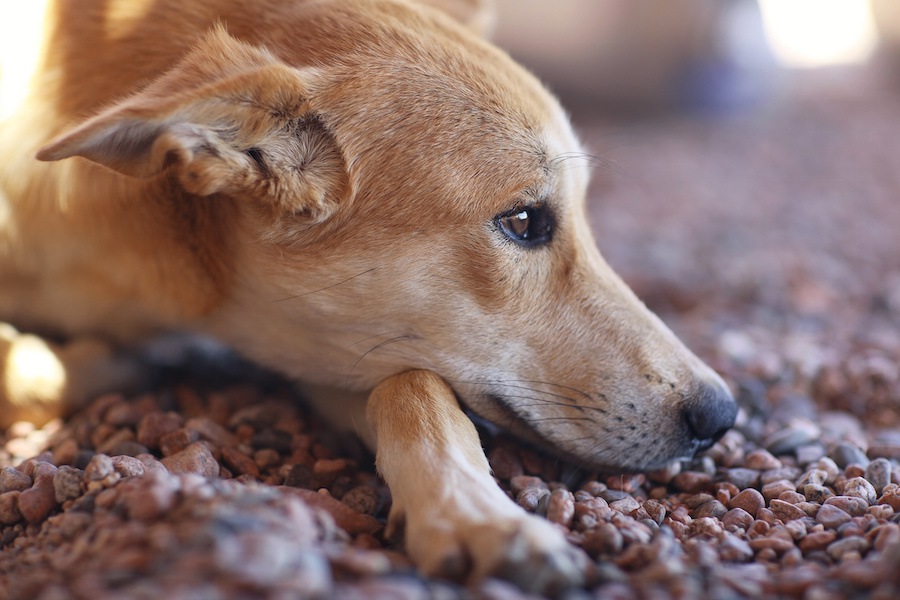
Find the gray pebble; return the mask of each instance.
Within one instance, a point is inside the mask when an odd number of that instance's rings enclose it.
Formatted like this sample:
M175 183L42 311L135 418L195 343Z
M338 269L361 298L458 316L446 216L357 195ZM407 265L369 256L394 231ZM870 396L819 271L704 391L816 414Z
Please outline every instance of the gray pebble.
M874 460L866 467L865 477L874 489L877 495L881 495L885 486L891 482L892 463L887 459L882 457Z
M829 453L829 457L833 459L837 466L844 469L851 464L858 464L864 467L868 465L869 460L865 453L859 447L843 442L836 445L833 450Z
M814 423L805 419L792 419L788 426L780 430L775 432L766 438L763 443L766 449L774 455L778 455L791 453L801 446L807 445L818 440L821 435L821 429Z
M883 457L891 459L900 459L900 430L887 430L879 433L869 447L869 453L873 456Z
M740 489L745 489L757 486L760 480L760 473L756 470L745 468L732 468L725 471L725 480L735 485Z

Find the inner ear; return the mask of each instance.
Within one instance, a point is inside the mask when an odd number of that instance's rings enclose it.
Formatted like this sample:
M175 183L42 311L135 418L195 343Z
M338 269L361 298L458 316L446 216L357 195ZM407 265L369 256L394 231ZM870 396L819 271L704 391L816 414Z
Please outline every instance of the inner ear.
M349 186L346 163L336 140L319 115L312 113L289 121L280 129L246 149L245 154L252 161L258 180L258 187L266 203L275 207L281 212L294 217L313 222L323 221L329 217L347 194Z

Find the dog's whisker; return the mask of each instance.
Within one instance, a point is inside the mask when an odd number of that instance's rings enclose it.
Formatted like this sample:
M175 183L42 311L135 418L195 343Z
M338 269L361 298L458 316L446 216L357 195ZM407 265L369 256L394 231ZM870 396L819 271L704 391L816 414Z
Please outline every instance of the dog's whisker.
M341 285L359 277L377 270L377 267L373 267L362 272L345 279L339 282L314 290L312 290L272 301L272 303L276 303L294 299L328 290Z
M537 389L532 387L518 386L515 384L534 384L547 386L570 391L581 396L586 400L592 402L597 402L598 400L607 401L606 395L598 392L595 396L576 388L554 383L537 380L523 380L519 379L501 380L447 380L451 383L455 383L487 387L501 386L510 387L516 387L537 393L548 395L552 395L575 402L576 400L567 396Z
M391 335L391 332L384 332L386 333L381 333L370 336L361 340L359 340L348 345L343 347L343 349L348 349L352 348L352 347L371 340L388 335Z
M417 339L417 336L410 334L403 334L383 341L377 344L359 356L352 364L347 374L345 382L345 387L350 390L350 379L354 370L363 359L370 354L390 344L407 340Z

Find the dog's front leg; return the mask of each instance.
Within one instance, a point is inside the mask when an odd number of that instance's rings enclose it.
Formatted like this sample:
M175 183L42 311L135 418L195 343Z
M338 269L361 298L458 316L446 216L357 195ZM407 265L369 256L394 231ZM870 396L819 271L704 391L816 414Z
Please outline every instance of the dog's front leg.
M460 579L469 576L472 584L489 575L510 580L529 591L552 593L581 582L583 554L565 540L561 530L546 520L527 513L508 498L494 480L474 426L461 409L450 387L438 375L425 371L412 371L386 379L371 393L366 414L377 436L377 467L392 491L393 504L389 519L388 533L403 531L407 552L425 574Z

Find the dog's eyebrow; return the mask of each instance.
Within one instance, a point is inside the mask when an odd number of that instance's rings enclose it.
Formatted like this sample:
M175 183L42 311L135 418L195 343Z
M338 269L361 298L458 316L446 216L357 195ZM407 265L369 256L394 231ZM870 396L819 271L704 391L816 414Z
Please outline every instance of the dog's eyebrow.
M341 281L318 289L305 292L295 295L271 301L272 303L276 303L298 298L330 289L336 287L352 280L368 273L370 273L377 269L377 267L373 267L369 269L359 273Z

